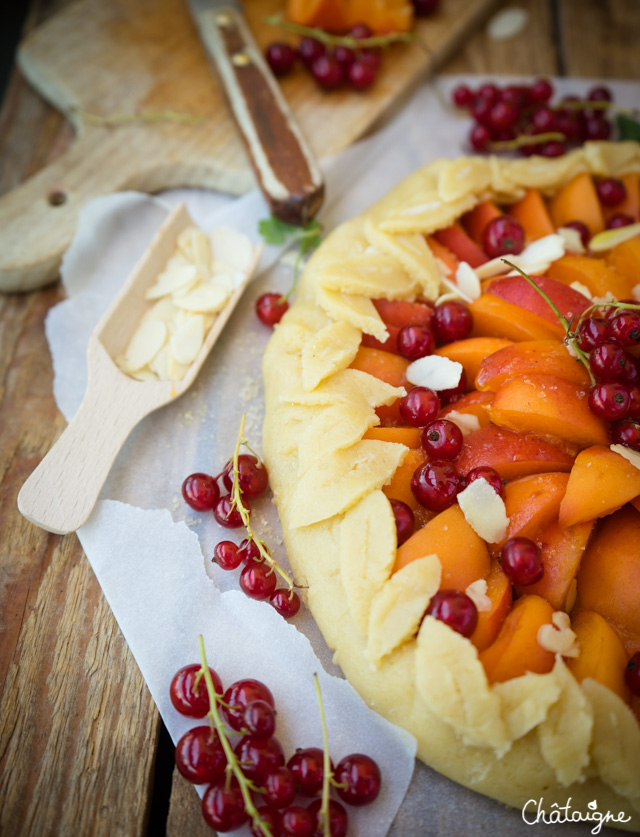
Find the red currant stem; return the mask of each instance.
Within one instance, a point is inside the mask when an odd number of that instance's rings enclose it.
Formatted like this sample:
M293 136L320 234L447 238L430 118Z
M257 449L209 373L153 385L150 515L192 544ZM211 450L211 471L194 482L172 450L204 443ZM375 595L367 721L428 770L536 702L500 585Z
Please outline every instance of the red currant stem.
M246 811L253 823L262 829L264 837L273 837L269 824L262 819L252 799L251 792L259 790L244 774L237 758L229 742L225 728L218 711L218 704L219 700L207 662L203 637L199 634L199 643L202 667L209 697L210 706L209 717L212 731L216 731L227 759L227 780L233 772L241 791Z
M323 781L321 799L321 805L319 813L323 823L323 827L324 837L330 837L330 818L329 814L330 788L333 775L331 768L331 762L330 758L327 727L318 675L314 673L314 678L322 729L323 743Z
M536 290L553 310L564 329L566 333L565 343L568 341L572 346L578 359L586 368L593 386L596 381L590 366L587 354L579 347L575 332L571 328L572 323L561 313L555 304L546 293L529 275L514 264L506 259L501 260L522 275Z
M322 29L301 25L285 19L282 14L278 14L262 18L267 25L277 27L294 34L311 37L327 45L348 47L357 50L372 47L384 47L395 42L410 42L417 39L416 33L393 32L383 35L372 36L367 38L358 39L348 35L339 36L328 33Z
M610 110L616 113L632 117L637 116L639 112L636 108L625 107L617 105L610 101L571 100L559 103L550 109L557 111L561 111L566 109L579 111L582 110Z
M254 534L251 524L249 511L242 502L242 491L239 484L239 452L242 445L249 447L244 437L246 414L242 413L240 428L233 457L231 504L232 509L237 508L250 539L255 543L263 560L270 566L272 571L277 572L287 584L290 590L293 590L294 583L287 573L276 563L269 553L264 542Z
M566 140L566 135L560 132L548 132L534 135L521 135L511 140L490 142L488 146L490 150L498 151L509 150L514 150L526 146L539 144L543 144L550 141L562 141Z

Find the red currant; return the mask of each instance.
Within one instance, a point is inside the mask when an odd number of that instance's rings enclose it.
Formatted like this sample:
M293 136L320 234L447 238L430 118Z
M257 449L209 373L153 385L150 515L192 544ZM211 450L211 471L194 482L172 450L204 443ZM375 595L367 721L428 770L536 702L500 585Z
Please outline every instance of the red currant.
M275 709L275 703L273 695L267 686L263 682L249 678L234 682L224 693L223 703L220 708L223 716L231 728L236 731L241 731L244 723L244 712L248 704L258 700L263 700Z
M507 215L503 215L495 218L487 224L482 233L482 248L490 258L496 258L508 254L520 254L524 247L525 237L523 228L517 220Z
M281 821L281 837L313 837L313 833L315 829L315 817L307 809L300 806L292 805L282 812Z
M533 541L525 537L515 537L507 540L502 549L500 557L502 569L509 579L515 584L522 586L527 586L535 583L543 577L544 571L540 549Z
M461 430L455 423L445 419L439 419L426 426L421 434L421 444L423 448L432 459L455 460L460 455L464 439Z
M581 349L586 352L590 352L596 346L609 340L611 336L610 322L606 319L601 317L590 317L583 320L578 327L577 334L578 344Z
M264 800L270 806L277 809L281 809L291 805L295 798L296 793L295 780L293 775L289 768L285 766L280 766L268 772L263 779L264 791Z
M589 355L589 363L591 370L596 377L602 380L616 380L635 384L637 377L637 368L635 358L623 349L619 343L610 340L598 344L591 351Z
M357 90L366 90L373 84L376 79L376 69L370 63L356 59L350 66L348 70L348 79L351 86Z
M536 109L531 116L532 123L537 133L545 133L553 130L555 126L555 113L548 107L544 106Z
M611 321L610 325L611 329L611 336L624 346L632 346L640 344L640 311L634 310L621 310Z
M285 761L283 750L278 740L274 737L266 739L260 739L249 736L243 736L236 745L234 750L241 764L243 772L248 778L256 782L262 782L263 778L271 771L284 765Z
M318 58L325 54L326 48L321 42L314 38L309 36L305 36L301 38L298 47L298 53L301 59L305 64L309 65Z
M265 562L260 563L252 562L245 565L240 575L239 584L244 593L251 598L261 601L269 599L272 594L275 590L277 585L277 577L275 572L272 567Z
M196 663L188 665L180 669L174 676L170 685L170 698L175 709L181 714L189 717L202 718L209 712L210 706L208 692L201 665ZM223 691L222 683L217 673L211 668L209 669L212 679L215 692L221 695Z
M474 150L480 152L486 151L491 140L491 134L488 128L484 125L480 124L476 124L472 128L469 135L469 143Z
M435 348L435 342L433 333L428 325L421 323L409 324L400 329L397 338L398 351L405 358L411 360L415 360L431 354Z
M550 81L544 78L536 80L530 89L531 97L535 103L544 103L550 101L553 95L553 87Z
M215 560L222 570L231 570L235 569L241 564L242 560L237 545L230 541L220 541L214 549Z
M588 228L583 222L579 221L572 221L563 225L566 227L573 229L579 233L582 244L586 249L589 243L590 233Z
M598 196L602 204L606 206L614 206L619 204L625 200L626 196L626 189L623 182L616 178L611 177L600 180L597 184L597 190Z
M233 503L230 495L224 495L217 502L213 510L214 517L219 524L227 528L240 528L243 524L242 517L239 510ZM248 508L248 506L245 502L245 507Z
M238 482L240 490L245 497L252 499L263 493L266 489L268 485L268 472L265 466L256 456L249 454L240 454L238 457ZM228 463L223 476L223 482L227 490L231 491L233 487L232 463Z
M399 408L400 414L404 422L414 427L424 427L436 418L440 410L440 400L437 394L430 389L425 387L413 387L407 393L399 402Z
M465 339L470 335L473 325L473 318L469 307L461 302L451 300L436 306L431 321L431 327L437 342L443 344Z
M341 45L337 45L334 50L334 55L336 60L340 65L345 75L347 74L349 69L354 62L356 57L354 51L348 47Z
M590 114L585 117L585 140L608 140L611 135L611 125L606 118L599 114Z
M296 53L290 44L282 42L275 42L268 45L265 55L268 64L275 76L280 77L285 76L291 72L296 60Z
M338 88L343 82L343 71L341 66L333 55L326 53L313 61L310 66L311 74L318 85L325 90L333 90Z
M251 538L246 538L241 543L238 550L241 561L247 563L258 562L262 562L263 560L260 550L256 541Z
M444 510L452 505L463 486L461 477L453 464L447 461L436 460L425 463L417 468L411 480L411 489L417 501L430 511L439 512Z
M551 140L543 144L538 148L538 155L548 158L555 158L564 155L566 151L566 147L564 143L558 140Z
M474 100L474 95L472 91L468 86L462 84L455 87L452 93L452 101L456 107L468 109Z
M289 307L288 301L281 294L269 292L262 295L258 298L255 304L256 313L259 319L264 325L273 327L278 324Z
M212 476L202 473L195 473L188 476L184 481L182 485L182 495L186 503L193 509L199 512L209 511L213 509L220 496L220 491L217 482Z
M256 810L261 821L269 827L272 837L278 837L282 834L281 829L281 825L279 812L266 806L258 806ZM250 831L252 837L265 837L266 832L261 826L259 822L253 822Z
M323 749L312 747L297 750L290 758L287 765L294 777L298 794L308 797L317 795L322 788L324 773L324 754Z
M640 419L640 386L636 384L632 384L627 387L627 389L629 396L629 405L627 417L635 420Z
M627 417L630 402L629 393L625 385L617 381L604 381L596 384L590 389L588 400L589 409L597 416L607 421L615 421Z
M504 483L498 472L493 468L489 466L477 466L469 471L466 475L465 482L467 485L477 479L482 478L486 480L496 492L500 496L504 498L505 494L504 489Z
M275 710L270 703L262 699L257 699L247 704L243 714L243 729L247 734L257 739L264 739L269 738L275 733L276 719L276 714Z
M478 90L478 97L488 101L492 104L500 100L501 93L498 87L492 83L484 83Z
M339 785L337 792L341 799L348 804L355 806L363 806L372 803L378 796L381 785L381 776L377 763L370 757L364 754L356 753L345 757L336 765L335 778Z
M391 499L390 503L394 516L396 528L398 546L405 542L413 533L415 528L415 518L412 509L405 503L399 500Z
M271 595L269 600L271 604L278 613L286 619L292 618L299 612L301 605L300 597L297 593L286 588L277 588Z
M235 778L229 780L223 776L208 787L202 800L202 812L206 823L215 830L222 833L234 830L246 823L248 819L241 790Z
M629 660L625 670L625 683L633 695L640 696L640 651L634 653L632 657Z
M473 103L471 107L471 114L476 122L488 128L491 128L490 120L490 116L493 103L490 99L482 96L478 96Z
M180 738L176 746L175 757L176 766L181 774L189 781L195 784L207 784L213 782L224 773L227 762L225 753L217 732L208 725L193 727Z
M613 425L610 429L609 436L612 443L616 444L620 444L624 446L640 452L640 424L633 421L623 421Z
M609 218L606 225L606 229L615 229L625 227L635 223L635 219L631 215L624 213L617 213Z
M330 837L346 837L348 829L348 816L346 811L342 805L335 800L329 799L329 825ZM308 807L308 811L313 815L315 824L315 829L313 833L313 837L324 837L325 833L324 828L324 823L320 821L319 814L322 801L319 799L311 803Z
M517 105L519 107L525 107L529 105L530 101L530 95L529 88L523 85L508 85L501 91L501 100L505 102Z
M451 628L466 637L471 637L477 625L478 613L476 606L470 597L464 593L456 590L442 590L435 594L432 598L426 613L443 622Z
M595 86L588 91L587 100L590 101L610 102L614 99L610 89L605 86Z

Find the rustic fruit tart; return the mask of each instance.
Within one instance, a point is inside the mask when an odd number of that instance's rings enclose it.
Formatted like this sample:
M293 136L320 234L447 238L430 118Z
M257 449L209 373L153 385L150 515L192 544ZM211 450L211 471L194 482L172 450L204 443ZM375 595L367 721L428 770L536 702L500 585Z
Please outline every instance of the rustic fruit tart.
M623 812L628 830L640 825L640 454L640 150L638 143L592 143L559 159L506 160L483 157L436 161L413 174L370 210L336 229L309 261L295 303L277 327L263 358L266 395L264 450L292 568L310 608L347 678L374 708L418 737L420 757L432 767L470 788L520 808L533 799L583 810L596 799L599 811Z

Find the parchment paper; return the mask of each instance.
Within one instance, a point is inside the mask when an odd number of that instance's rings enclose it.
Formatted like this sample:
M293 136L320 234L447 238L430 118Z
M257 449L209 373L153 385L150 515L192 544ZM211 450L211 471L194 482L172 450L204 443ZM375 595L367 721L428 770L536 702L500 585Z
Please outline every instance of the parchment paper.
M254 302L264 290L286 291L291 281L291 267L276 262L280 251L266 247L259 270L192 388L181 399L144 419L132 433L118 457L91 518L77 534L174 741L194 724L176 713L168 698L169 681L179 667L198 660L198 634L203 634L209 661L226 683L247 676L263 679L274 692L279 710L277 735L289 756L296 746L323 746L312 675L319 671L333 760L355 751L368 752L383 768L384 792L373 807L349 811L353 837L381 837L389 835L532 834L519 813L463 788L418 763L414 772L414 738L369 710L332 664L331 654L309 614L303 611L288 624L268 604L251 601L238 590L238 570L227 574L211 563L214 545L221 539L241 540L242 530L222 530L210 514L199 515L188 508L180 496L181 481L194 470L218 474L233 451L242 412L247 414L245 434L259 452L263 411L260 369L262 353L270 333L254 316ZM237 199L199 190L174 190L156 198L134 193L115 194L92 202L83 212L75 238L63 261L62 278L69 297L50 312L46 327L55 372L54 395L67 421L75 414L86 388L86 345L92 329L173 205L184 200L195 221L207 231L217 224L236 226L258 242L257 223L269 214L259 192ZM471 121L454 116L443 107L436 89L446 98L454 85L463 81L478 87L483 78L445 78L421 89L389 125L333 160L322 161L327 181L327 201L320 217L326 230L362 211L417 167L440 157L456 157L469 152L465 141ZM280 562L287 566L275 507L267 496L254 503L253 522ZM638 104L640 84L608 82L619 104ZM555 81L558 92L584 93L593 81ZM586 833L586 826L566 824L561 833L570 836Z

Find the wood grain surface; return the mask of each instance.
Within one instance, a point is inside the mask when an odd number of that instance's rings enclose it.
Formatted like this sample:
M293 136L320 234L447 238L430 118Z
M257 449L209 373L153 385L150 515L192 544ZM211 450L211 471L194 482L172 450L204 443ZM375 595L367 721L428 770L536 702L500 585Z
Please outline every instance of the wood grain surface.
M16 499L19 488L65 426L52 397L52 371L43 325L47 311L63 297L58 285L28 294L0 294L0 654L0 834L30 837L105 835L166 835L178 837L213 833L202 824L196 793L178 776L173 782L168 820L164 821L166 798L161 797L173 766L163 747L157 762L160 722L153 703L75 536L52 536L30 525L17 511ZM481 28L444 69L449 72L557 74L640 79L640 54L633 35L640 30L640 5L634 0L518 0L532 14L527 34L502 44L489 42ZM6 193L62 155L74 138L68 123L37 96L16 70L0 110L0 192ZM34 0L27 22L29 28L69 4L66 0ZM434 830L425 824L420 834L455 834L455 825L434 815ZM416 837L415 825L406 825L399 835Z

